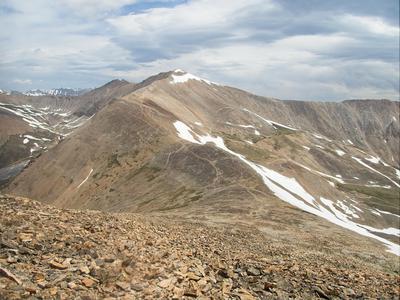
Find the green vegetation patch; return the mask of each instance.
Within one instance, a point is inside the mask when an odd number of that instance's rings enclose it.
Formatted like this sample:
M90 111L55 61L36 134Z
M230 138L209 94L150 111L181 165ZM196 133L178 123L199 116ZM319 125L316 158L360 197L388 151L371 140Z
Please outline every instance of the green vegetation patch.
M298 145L285 135L275 135L271 138L273 138L273 144L274 150L279 150L287 148L289 148L291 152L295 152L299 149L300 149Z
M400 189L392 187L391 189L387 189L378 187L369 187L361 185L347 184L338 184L339 189L346 192L354 192L368 196L364 200L365 203L371 207L390 212L396 214L400 214L399 202L400 200Z
M271 157L271 152L265 149L258 148L256 145L252 145L244 144L243 141L238 142L227 139L225 142L227 147L232 150L245 156L249 159L253 161L261 161L266 160Z
M120 162L118 160L118 154L115 153L108 157L107 169L108 168L110 168L114 166L114 165L121 166Z

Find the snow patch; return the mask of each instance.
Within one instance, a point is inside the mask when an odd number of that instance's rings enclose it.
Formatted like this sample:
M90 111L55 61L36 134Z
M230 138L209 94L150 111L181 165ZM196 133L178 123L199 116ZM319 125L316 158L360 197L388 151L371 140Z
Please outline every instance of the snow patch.
M376 211L382 214L390 215L395 216L399 218L400 218L400 215L394 214L390 212L385 211L377 209L375 209Z
M276 126L282 127L290 130L297 131L297 129L274 121L266 119L259 115L247 109L243 109L243 111L245 111L256 116L265 122L269 125L273 127L275 129L277 129Z
M396 185L398 187L400 187L400 184L399 184L395 181L391 179L391 178L376 170L365 163L360 159L356 157L352 156L352 160L353 159L359 163L360 164L374 172L386 178Z
M343 210L347 215L349 215L354 218L358 218L360 217L356 214L355 210L344 204L345 203L339 200L337 200L337 206Z
M312 169L306 166L299 163L295 162L297 165L315 174L332 179L340 183L344 184L345 182L340 178L335 177L325 173L315 170Z
M23 144L27 144L29 141L28 137L27 139L26 137L23 141Z
M346 155L345 154L345 152L341 150L337 149L334 151L340 156Z
M92 168L87 176L77 187L78 190L89 178L93 171L93 168Z
M380 162L386 167L390 167L390 165L386 163L386 162L381 159L380 158Z
M332 142L332 140L328 139L328 138L317 134L313 134L313 136L319 139L321 139L325 140L329 142Z
M230 122L226 122L224 123L231 126L235 126L243 128L251 128L255 129L256 127L252 125L246 125L238 124L234 124Z
M302 145L304 146L301 146L308 151L312 148Z
M379 211L374 210L370 210L372 214L374 214L378 216L381 216L381 213L377 212Z
M41 141L42 139L37 138L30 135L24 135L24 137L30 139L30 140L34 140Z
M387 189L391 189L392 187L390 185L386 185L384 186L375 184L371 184L369 185L364 185L367 187L374 187Z
M218 84L205 79L203 79L192 74L183 72L177 72L183 74L175 75L176 74L171 75L172 79L170 82L172 84L176 84L188 82L190 80L194 80L206 83L210 85L218 85Z
M335 224L353 231L361 235L376 239L384 244L388 247L387 251L392 253L400 257L400 246L390 241L376 235L375 235L361 225L352 221L347 218L347 216L336 209L333 204L333 201L321 197L320 199L323 204L331 210L333 214L323 206L319 206L321 211L318 211L318 214L320 214L326 219L331 222Z
M201 144L200 142L195 139L194 138L191 133L191 128L184 123L180 121L176 121L174 124L175 127L178 132L178 137L179 137L184 140L188 141L192 143Z
M370 161L370 162L375 164L379 164L380 160L380 158L378 157L371 156L367 158L365 158L365 160Z
M370 226L364 225L359 225L366 229L370 231L392 235L400 237L400 230L396 228L388 227L390 228L378 229Z

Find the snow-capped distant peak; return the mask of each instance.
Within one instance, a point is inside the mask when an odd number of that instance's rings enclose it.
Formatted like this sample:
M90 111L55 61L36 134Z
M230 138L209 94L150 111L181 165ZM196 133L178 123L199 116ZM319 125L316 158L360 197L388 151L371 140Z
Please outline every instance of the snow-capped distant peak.
M9 91L8 91L0 89L0 94L4 94L9 95L12 93Z
M27 96L44 96L48 95L53 96L78 96L82 94L86 91L85 89L81 89L63 88L56 88L58 89L42 90L37 89L35 90L31 90L27 91L23 94Z
M23 93L24 95L29 96L45 96L46 94L45 92L37 89L38 90L30 90Z

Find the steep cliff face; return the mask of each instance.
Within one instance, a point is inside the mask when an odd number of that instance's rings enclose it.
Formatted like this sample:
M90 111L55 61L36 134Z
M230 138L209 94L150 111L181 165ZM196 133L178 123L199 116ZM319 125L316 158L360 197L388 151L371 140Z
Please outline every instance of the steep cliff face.
M337 225L373 239L386 246L390 252L398 252L399 188L398 151L399 135L399 103L383 100L354 100L337 103L288 101L259 97L237 89L216 84L181 71L158 74L137 85L120 82L110 82L101 101L95 101L95 113L83 124L72 131L59 143L33 161L7 188L6 192L30 197L62 207L85 208L116 212L149 212L205 222L223 223L242 222L262 229L280 227L279 234L293 238L294 228L306 228L323 234L327 227ZM81 116L91 111L82 104Z

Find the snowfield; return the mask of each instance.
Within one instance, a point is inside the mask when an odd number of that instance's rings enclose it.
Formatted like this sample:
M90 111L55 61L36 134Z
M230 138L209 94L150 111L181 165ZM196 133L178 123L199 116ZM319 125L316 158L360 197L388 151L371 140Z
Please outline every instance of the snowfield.
M353 156L351 157L360 164L372 171L386 178L396 185L398 187L400 187L400 184L393 180L389 177L378 171L362 161L361 159Z
M374 164L379 164L380 160L380 158L378 157L371 156L367 158L364 159L368 161L369 161Z
M218 136L214 137L208 134L204 135L196 134L191 128L181 121L175 121L173 124L180 138L191 143L202 145L208 143L212 143L218 148L238 158L256 172L262 179L265 185L280 199L288 203L305 211L325 219L337 225L355 232L361 235L376 239L388 247L388 251L400 256L400 246L386 239L374 234L373 232L379 232L383 231L397 234L397 232L385 229L378 229L371 227L366 228L365 225L359 224L349 218L359 218L354 209L351 208L342 201L336 202L322 197L318 197L320 201L317 201L315 197L308 193L295 178L291 178L246 159L246 157L227 148L222 138Z
M68 135L64 132L70 132L71 130L81 126L88 120L91 119L85 117L73 118L69 112L64 111L60 108L52 110L51 111L50 107L34 108L30 105L19 105L4 103L0 103L0 109L4 110L13 114L19 117L31 127L35 129L38 129L50 132L54 134L63 136ZM48 120L55 116L61 117L61 119L58 123L54 124L50 124ZM37 138L30 136L24 136L29 139L38 140ZM46 141L43 138L42 141ZM79 123L76 121L80 120Z
M259 118L275 129L277 129L277 126L280 127L295 131L297 131L297 129L280 123L270 120L264 118L256 113L253 112L245 108L243 108L243 111L245 111Z

